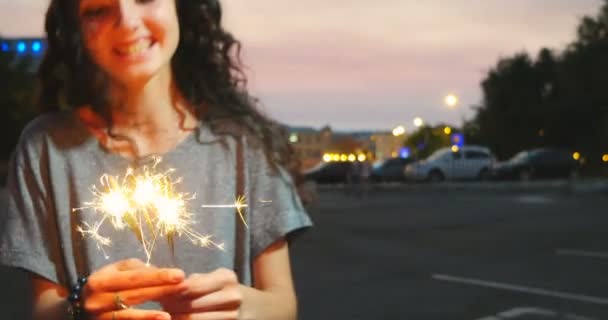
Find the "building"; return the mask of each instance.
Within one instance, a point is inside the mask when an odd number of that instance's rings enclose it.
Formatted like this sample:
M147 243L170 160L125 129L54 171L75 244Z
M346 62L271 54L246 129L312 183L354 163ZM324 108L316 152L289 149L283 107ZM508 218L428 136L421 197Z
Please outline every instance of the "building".
M289 140L294 149L296 154L300 160L302 169L310 168L322 161L325 152L331 144L333 138L333 134L331 128L327 127L318 130L308 127L292 127L288 128Z
M381 160L404 155L401 152L405 139L405 134L398 135L388 132L367 131L345 132L335 132L327 126L319 130L309 127L288 127L289 140L301 162L301 169L305 170L314 166L324 161L353 161L350 159L360 159L363 154L363 159L374 160Z
M369 137L372 142L375 158L380 160L389 158L393 158L404 155L400 152L404 145L406 138L405 134L396 135L391 132L378 132Z

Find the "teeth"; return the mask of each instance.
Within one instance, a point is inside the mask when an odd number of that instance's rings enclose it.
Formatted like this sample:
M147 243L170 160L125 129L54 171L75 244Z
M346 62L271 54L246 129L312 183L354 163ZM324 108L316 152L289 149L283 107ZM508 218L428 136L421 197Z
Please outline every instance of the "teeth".
M148 40L144 40L142 39L131 45L126 47L118 48L119 53L127 55L132 55L137 54L147 49L150 45L150 41Z

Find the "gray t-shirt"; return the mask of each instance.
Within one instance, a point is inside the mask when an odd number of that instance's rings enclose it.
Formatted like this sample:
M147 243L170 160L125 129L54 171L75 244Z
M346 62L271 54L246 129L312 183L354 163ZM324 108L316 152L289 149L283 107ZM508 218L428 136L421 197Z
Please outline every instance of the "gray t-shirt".
M112 244L105 248L108 258L92 238L83 236L77 229L86 223L93 226L100 216L92 210L72 211L95 199L91 187L100 185L100 177L105 174L122 177L129 167L137 170L152 164L154 158L148 157L133 161L104 150L74 113L63 112L44 115L33 121L24 131L12 158L8 180L8 204L0 237L0 264L24 269L67 287L71 286L79 276L88 274L111 262L133 257L146 260L142 245L130 229L118 230L106 222L97 232L111 239ZM175 180L181 177L181 182L174 185L178 192L196 196L187 202L187 208L196 223L193 228L199 235L212 235L211 240L224 244L224 249L204 248L194 244L184 236L175 238L173 253L166 239L158 239L150 263L159 266L174 266L183 269L187 274L209 272L221 267L236 270L241 284L252 285L252 260L275 241L311 226L311 222L302 205L289 175L280 167L278 171L270 169L262 149L248 142L248 137L215 134L202 122L200 127L172 150L163 155L155 170L161 173L172 167L175 171L170 176ZM237 142L242 141L243 174L242 178L247 207L243 211L246 227L234 208L210 208L203 205L233 204L237 195Z

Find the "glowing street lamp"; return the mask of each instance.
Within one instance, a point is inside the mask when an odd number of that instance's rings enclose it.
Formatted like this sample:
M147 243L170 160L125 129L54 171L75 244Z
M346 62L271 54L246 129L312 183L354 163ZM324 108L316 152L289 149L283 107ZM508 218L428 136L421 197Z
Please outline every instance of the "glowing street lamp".
M289 142L292 143L297 143L299 140L299 138L297 134L296 133L292 133L289 138Z
M405 128L403 126L399 126L394 129L393 130L392 132L395 137L401 136L401 135L405 134Z
M416 127L419 128L423 126L424 124L424 122L422 118L418 117L416 117L413 122Z
M447 107L448 106L449 108L453 108L457 106L459 101L459 99L456 95L452 94L450 94L445 97L444 101Z

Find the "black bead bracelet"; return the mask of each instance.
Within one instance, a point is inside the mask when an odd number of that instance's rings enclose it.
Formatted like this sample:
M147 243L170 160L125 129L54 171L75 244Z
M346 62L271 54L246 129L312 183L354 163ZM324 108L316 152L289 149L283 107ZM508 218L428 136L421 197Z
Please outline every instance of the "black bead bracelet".
M82 291L87 281L87 277L80 277L71 289L70 293L68 297L68 300L70 304L68 308L69 320L85 320L85 314L83 308Z

